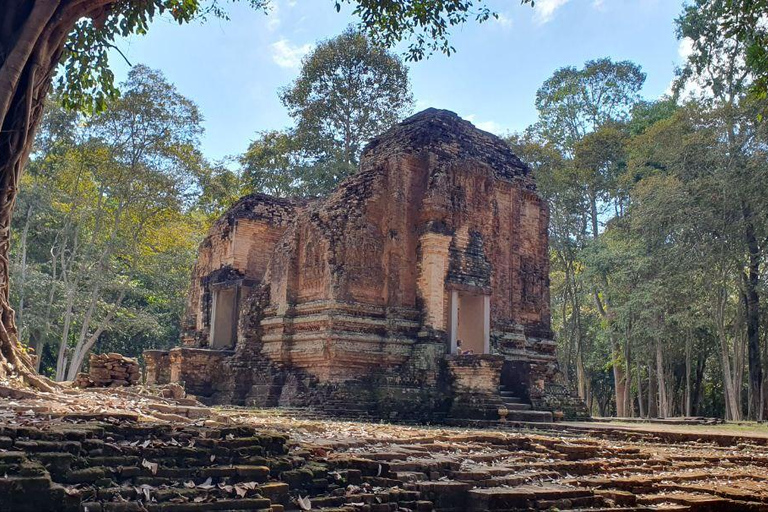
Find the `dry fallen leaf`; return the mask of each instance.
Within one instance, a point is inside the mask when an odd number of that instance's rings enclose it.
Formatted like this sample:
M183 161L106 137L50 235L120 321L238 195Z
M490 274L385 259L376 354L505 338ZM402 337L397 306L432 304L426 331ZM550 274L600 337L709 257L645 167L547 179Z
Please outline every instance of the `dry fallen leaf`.
M147 468L151 471L152 475L156 475L158 470L159 464L150 462L145 459L143 459L141 466Z
M205 490L209 490L214 488L215 487L212 483L212 478L208 477L204 483L202 484L197 485L197 488Z
M301 509L302 510L307 511L311 510L311 502L309 496L305 497L304 497L299 496L297 500L298 504Z

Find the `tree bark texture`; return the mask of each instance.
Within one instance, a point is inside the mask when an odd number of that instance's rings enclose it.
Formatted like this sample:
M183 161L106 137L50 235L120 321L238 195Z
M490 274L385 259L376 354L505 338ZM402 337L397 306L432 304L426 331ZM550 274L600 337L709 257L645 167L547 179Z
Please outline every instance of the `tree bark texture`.
M18 377L28 385L47 390L53 389L51 383L37 375L31 359L22 349L19 343L17 329L9 298L9 249L11 238L11 221L22 172L30 153L35 133L42 118L45 99L67 38L78 20L84 17L98 17L114 0L4 0L0 4L0 279L0 378Z

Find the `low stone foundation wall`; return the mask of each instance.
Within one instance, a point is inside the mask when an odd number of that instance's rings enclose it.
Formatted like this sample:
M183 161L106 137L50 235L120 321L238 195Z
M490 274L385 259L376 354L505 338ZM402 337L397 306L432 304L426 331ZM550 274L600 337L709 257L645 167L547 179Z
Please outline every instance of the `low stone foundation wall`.
M170 383L171 372L169 351L155 350L148 350L143 353L145 368L145 383L148 385L161 385Z
M146 382L150 385L160 385L170 383L177 383L184 386L187 393L195 396L205 403L222 403L215 397L219 393L227 393L234 385L235 377L226 361L233 355L233 351L227 351L193 348L178 347L167 352L161 351L148 351L144 353L146 369Z
M566 386L556 383L551 383L544 386L544 391L539 393L534 394L531 398L531 402L536 409L541 410L549 410L555 412L557 415L562 414L562 419L573 421L576 420L582 421L591 419L591 417L584 401L566 387Z
M453 390L458 393L496 394L499 388L502 367L505 360L503 356L483 354L481 355L449 355L445 357L452 381Z
M491 420L499 419L498 409L503 405L499 397L499 390L502 368L505 360L503 356L483 354L484 355L452 355L446 356L446 363L450 380L453 399L449 413L452 418Z
M527 364L515 366L502 355L444 355L441 344L423 342L422 357L414 357L411 364L395 369L382 369L365 377L336 382L319 382L317 378L293 367L277 364L257 355L246 358L241 354L229 351L182 347L167 351L149 351L145 353L147 385L182 384L187 392L208 405L229 404L259 407L310 407L334 416L425 423L441 422L445 420L479 420L495 422L500 420L500 410L508 409L506 418L521 421L551 421L552 416L541 415L542 411L563 412L566 419L587 417L586 411L562 386L545 390L532 385L531 394L524 393L530 378ZM520 390L508 387L505 380L519 380ZM510 406L509 390L519 398ZM437 367L429 367L427 363L437 360ZM504 397L499 388L506 385Z

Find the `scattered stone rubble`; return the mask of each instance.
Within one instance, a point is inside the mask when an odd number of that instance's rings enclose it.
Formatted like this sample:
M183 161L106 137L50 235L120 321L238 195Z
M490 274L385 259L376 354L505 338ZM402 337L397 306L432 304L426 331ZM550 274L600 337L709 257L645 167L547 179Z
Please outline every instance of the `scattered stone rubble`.
M10 512L46 511L133 512L198 512L218 510L247 510L265 512L304 510L355 512L566 510L623 511L768 511L768 437L666 431L667 425L654 432L592 425L541 424L534 430L488 430L419 427L310 419L304 410L219 410L215 422L211 417L169 422L143 421L106 414L98 421L70 415L52 419L45 415L20 413L6 406L10 398L0 403L0 510Z
M73 383L74 386L82 388L97 387L121 387L134 385L139 382L141 374L139 363L135 358L129 358L117 353L109 353L105 354L90 354L88 373L79 373Z
M71 389L64 388L55 393L45 393L13 388L0 384L0 423L11 423L23 417L31 421L39 418L83 421L92 420L100 421L105 419L118 420L164 422L185 422L202 419L217 422L221 421L220 415L213 409L206 407L192 397L186 397L182 389L174 385L151 387Z

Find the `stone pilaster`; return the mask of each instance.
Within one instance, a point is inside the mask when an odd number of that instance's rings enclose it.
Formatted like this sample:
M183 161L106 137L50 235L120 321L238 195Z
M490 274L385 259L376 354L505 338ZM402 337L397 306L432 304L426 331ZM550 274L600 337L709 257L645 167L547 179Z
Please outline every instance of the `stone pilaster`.
M448 331L446 309L447 305L445 285L449 262L449 248L451 240L451 236L435 233L426 233L420 237L421 259L420 264L420 272L418 280L418 288L424 307L424 318L425 326L442 331Z

